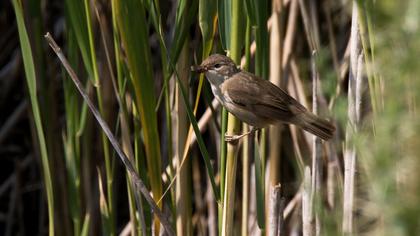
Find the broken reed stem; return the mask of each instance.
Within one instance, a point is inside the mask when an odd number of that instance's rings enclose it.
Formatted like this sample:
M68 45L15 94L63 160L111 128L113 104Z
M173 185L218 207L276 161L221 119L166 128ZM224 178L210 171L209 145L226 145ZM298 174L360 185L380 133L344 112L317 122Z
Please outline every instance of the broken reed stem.
M278 235L279 227L280 207L281 197L281 189L280 184L272 186L271 185L270 194L270 201L269 214L268 219L269 217L268 234L270 236L276 236ZM281 213L281 218L283 218L283 213Z
M285 234L284 216L285 204L286 201L284 197L281 197L280 202L278 216L279 214L278 221L278 225L277 236L284 236Z
M310 167L306 166L304 172L304 179L302 197L302 224L303 236L312 236L313 234L312 215L312 211L313 207L311 201L312 190L311 183L311 174Z

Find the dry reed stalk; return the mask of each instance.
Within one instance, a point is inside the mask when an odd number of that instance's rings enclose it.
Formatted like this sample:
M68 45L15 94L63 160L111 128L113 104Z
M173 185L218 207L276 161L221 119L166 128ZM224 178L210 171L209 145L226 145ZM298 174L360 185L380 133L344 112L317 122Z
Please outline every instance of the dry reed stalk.
M174 153L175 157L172 159L176 161L177 165L178 178L176 180L175 200L176 202L176 225L178 235L190 235L192 230L191 215L191 187L189 186L190 172L187 164L186 166L181 165L183 158L183 147L187 140L187 129L189 125L185 105L182 101L182 96L178 86L176 86L175 93L175 103L173 108L176 114L172 117L175 119L174 126ZM185 88L187 88L190 71L188 49L188 39L183 47L178 61L176 65L180 81ZM186 90L186 91L188 95L188 90Z
M310 167L307 166L305 167L304 176L303 190L302 197L302 220L303 236L312 236L313 234L313 222L312 211L313 207L312 202L312 190L311 183L312 181Z
M319 206L321 203L321 189L323 173L322 172L322 151L321 140L317 136L313 136L312 147L312 190L313 204ZM316 52L314 51L312 55L312 61L311 65L312 69L312 82L313 80L312 87L312 112L318 116L318 96L317 96L319 76L316 66ZM320 235L321 229L320 230L321 225L319 213L315 212L314 211L315 219L315 232L317 236Z
M359 27L359 14L357 1L353 1L353 6L350 45L350 61L348 95L348 121L346 129L346 143L344 155L344 185L343 208L343 217L342 228L344 233L349 234L353 233L354 222L354 218L353 214L355 193L355 187L356 157L356 150L352 140L357 131L357 124L358 114L360 114L360 106L356 103L359 103L361 98L356 96L361 96L361 91L356 91L357 87L357 80L361 78L362 74L361 70L362 68L362 60L359 56L362 52Z
M274 84L283 89L282 85L287 86L283 81L282 75L283 73L282 69L283 33L282 27L284 23L283 15L285 14L282 10L282 1L280 0L273 1L272 23L270 37L270 76L269 80ZM269 170L269 180L266 185L267 187L267 191L273 186L277 184L280 180L280 172L279 172L281 160L280 156L281 150L281 133L284 125L276 125L274 126L270 126L269 131L269 138L268 142L270 147L268 155L269 157L268 161L270 162L268 172ZM267 209L272 207L268 205L271 201L266 201L267 205Z

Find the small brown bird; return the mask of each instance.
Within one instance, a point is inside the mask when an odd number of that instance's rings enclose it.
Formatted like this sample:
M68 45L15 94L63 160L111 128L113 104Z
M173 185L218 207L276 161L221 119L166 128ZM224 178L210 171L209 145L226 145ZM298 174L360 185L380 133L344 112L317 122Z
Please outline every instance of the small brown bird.
M311 113L302 105L284 91L270 82L238 68L234 62L228 57L218 54L213 54L203 61L201 65L193 66L192 71L205 74L211 85L212 91L215 97L226 109L240 120L254 127L250 132L240 135L225 135L226 141L235 141L256 130L278 122L293 124L325 140L331 139L336 128L330 122L319 117Z

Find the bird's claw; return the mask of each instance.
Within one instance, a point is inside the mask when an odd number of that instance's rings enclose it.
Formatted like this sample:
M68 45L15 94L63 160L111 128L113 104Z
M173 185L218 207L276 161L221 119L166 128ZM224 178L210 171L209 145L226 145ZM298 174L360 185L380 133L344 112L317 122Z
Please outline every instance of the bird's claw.
M225 141L228 142L235 142L239 140L241 138L240 135L230 135L226 133L225 134Z
M245 133L238 135L230 135L226 133L225 134L225 140L226 142L235 143L242 138L250 134L256 133L255 132L259 129L255 128L254 128L249 131Z

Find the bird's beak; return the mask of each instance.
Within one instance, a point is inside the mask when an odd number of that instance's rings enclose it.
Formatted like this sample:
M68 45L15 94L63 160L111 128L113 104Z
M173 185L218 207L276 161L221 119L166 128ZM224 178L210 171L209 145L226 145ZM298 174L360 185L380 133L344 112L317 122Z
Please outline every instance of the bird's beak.
M191 66L191 71L198 73L202 73L207 71L207 68L203 66L199 65L194 65L196 66Z

